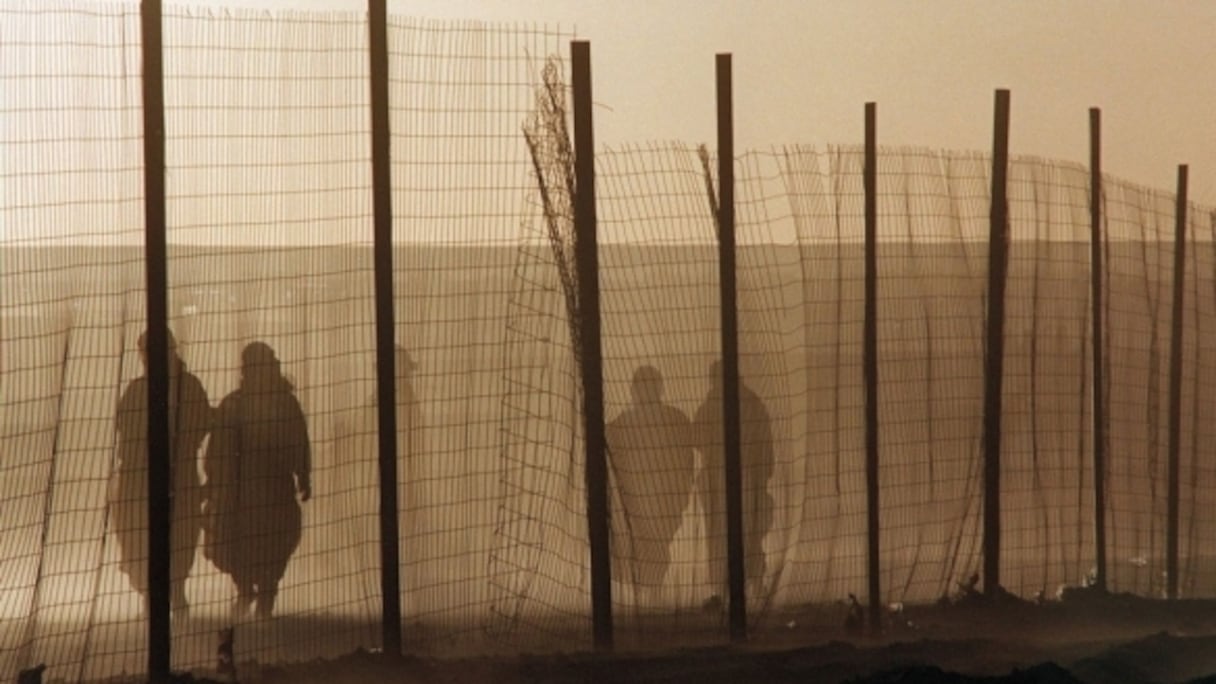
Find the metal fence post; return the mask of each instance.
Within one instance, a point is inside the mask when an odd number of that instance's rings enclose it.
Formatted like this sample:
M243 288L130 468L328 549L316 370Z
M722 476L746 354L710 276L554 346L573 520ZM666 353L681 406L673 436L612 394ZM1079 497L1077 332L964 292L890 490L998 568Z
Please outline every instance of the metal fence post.
M1000 587L1001 509L1000 499L1001 467L1001 424L1004 346L1005 295L1008 269L1009 225L1006 186L1007 181L1010 105L1009 90L996 90L992 168L987 307L983 433L984 455L984 497L983 516L984 594L996 595Z
M747 638L743 509L743 487L741 453L741 416L740 399L734 186L733 87L730 54L717 54L715 64L716 80L719 186L718 209L721 336L723 387L723 428L724 444L728 581L728 616L731 641L740 642Z
M877 297L877 179L876 103L865 104L865 158L863 176L865 196L864 283L863 371L865 391L865 424L868 560L868 585L871 633L878 634L882 627L882 609L880 563L879 447Z
M1178 169L1175 220L1175 238L1169 383L1168 505L1166 562L1167 566L1167 598L1178 599L1180 460L1181 401L1185 267L1188 191L1188 165L1180 165Z
M578 297L581 350L581 373L584 392L584 428L586 443L586 478L592 590L593 636L596 650L610 650L613 646L613 621L611 601L611 570L608 483L604 410L595 182L590 45L587 41L573 41L571 45L575 157L575 204L576 260L578 272Z
M393 232L389 106L389 80L386 0L368 0L372 166L374 227L374 282L375 290L379 473L382 615L382 648L386 655L399 656L402 652L400 559L396 405L395 327L393 275Z
M145 279L147 308L148 442L148 503L148 672L151 682L164 682L169 680L171 657L170 594L171 521L170 460L162 455L170 453L169 401L167 269L164 90L162 13L160 0L144 0L141 4L142 76L145 175Z
M1094 516L1096 569L1095 588L1102 592L1107 590L1106 549L1106 490L1105 486L1107 434L1105 399L1103 304L1102 282L1104 275L1104 266L1102 258L1102 215L1104 195L1102 187L1100 110L1092 107L1089 111L1090 136L1091 297L1092 313L1091 351L1093 400L1092 405Z

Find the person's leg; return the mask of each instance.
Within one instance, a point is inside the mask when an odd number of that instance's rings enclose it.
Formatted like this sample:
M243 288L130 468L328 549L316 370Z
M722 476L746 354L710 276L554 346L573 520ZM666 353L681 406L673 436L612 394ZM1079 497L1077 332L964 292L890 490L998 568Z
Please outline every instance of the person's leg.
M186 582L192 570L200 530L196 519L189 518L174 522L173 541L173 549L171 559L171 607L175 614L187 612L189 607L185 589Z
M138 548L138 544L128 540L125 544L120 536L120 554L122 555L120 569L127 577L130 587L140 596L140 608L144 617L150 615L150 601L148 593L147 560L146 544L142 549ZM124 534L129 537L134 535L129 531Z
M260 566L257 571L257 600L256 613L260 618L270 617L275 609L279 584L286 571L287 559L275 559Z
M259 618L266 618L272 615L277 597L277 581L268 581L263 584L259 584L257 597L256 614Z
M179 617L184 617L189 612L189 604L186 596L185 587L186 577L173 577L171 584L171 591L170 604L173 615Z
M141 522L135 510L140 502L124 501L113 504L111 511L111 519L119 552L119 569L127 578L130 587L143 598L141 605L145 604L148 590L147 568L148 560L147 531L146 515Z
M708 555L708 576L711 596L706 603L708 607L724 607L727 593L727 554L726 521L724 502L713 496L704 496L702 502L706 517L706 540Z
M261 573L257 586L257 596L256 615L260 618L267 618L272 615L275 605L277 597L279 578L278 573L272 572Z
M744 546L745 560L745 575L749 597L759 597L764 590L767 568L767 564L763 546L765 538L771 528L774 513L772 499L763 489L750 488L744 492L745 530Z
M237 596L234 601L232 611L232 615L233 619L241 619L247 615L253 603L256 596L256 589L252 578L242 573L232 575L237 591Z

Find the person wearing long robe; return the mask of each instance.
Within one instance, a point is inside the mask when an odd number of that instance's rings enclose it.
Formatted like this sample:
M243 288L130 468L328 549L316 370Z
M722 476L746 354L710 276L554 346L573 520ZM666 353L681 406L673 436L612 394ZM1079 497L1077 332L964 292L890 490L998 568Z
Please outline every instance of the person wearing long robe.
M642 366L635 371L631 387L633 403L606 427L609 456L621 510L613 513L612 524L615 574L636 585L641 602L652 601L671 564L670 548L689 503L695 471L694 441L688 416L681 410L663 402L663 376L654 366Z
M198 451L212 427L213 411L203 385L177 354L176 341L170 332L168 338L169 376L169 427L170 453L154 455L169 461L171 510L170 529L170 601L174 615L182 615L189 610L185 586L192 569L201 528L201 493L198 472ZM116 462L108 497L110 521L118 543L120 571L126 576L132 588L141 595L146 612L148 597L148 426L147 336L145 332L138 339L140 358L146 373L132 380L121 395L116 412L117 447Z
M762 400L740 378L739 387L743 530L745 582L752 594L760 590L767 569L762 543L773 523L773 500L767 489L775 467L774 449L770 416ZM725 472L723 383L721 362L714 362L709 371L711 389L696 413L693 422L702 458L702 469L698 478L698 489L703 511L706 516L706 538L709 554L709 579L714 591L706 605L724 605L720 598L727 593L727 534Z
M258 617L269 617L274 609L279 584L302 537L302 512L300 502L310 500L312 490L310 444L305 417L292 385L283 375L273 348L263 342L252 342L241 353L241 385L221 402L212 439L204 461L207 518L206 555L219 570L231 576L238 592L233 607L234 618L244 617L255 602Z

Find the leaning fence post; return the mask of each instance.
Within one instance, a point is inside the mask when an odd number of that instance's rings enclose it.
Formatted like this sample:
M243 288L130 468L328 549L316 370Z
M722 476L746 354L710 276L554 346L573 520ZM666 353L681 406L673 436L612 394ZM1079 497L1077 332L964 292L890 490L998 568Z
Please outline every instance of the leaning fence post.
M151 682L169 681L171 660L170 587L171 537L170 462L159 455L170 453L171 445L169 426L169 383L166 220L165 139L162 12L160 0L143 0L141 7L142 76L145 175L145 277L147 314L148 430L148 503L148 672Z
M721 53L716 56L717 135L718 139L719 191L718 201L720 308L721 323L723 423L728 566L729 626L731 640L737 643L747 638L744 547L741 415L740 400L734 184L733 96L731 62L731 54Z
M881 631L882 614L880 573L879 462L878 357L877 314L877 177L876 102L865 103L865 157L863 173L864 187L865 239L863 370L865 391L866 469L869 604L870 612L870 631L875 634Z
M992 165L987 307L983 432L984 454L984 505L983 509L984 593L991 596L1000 589L1000 534L1001 424L1004 349L1005 294L1008 268L1009 224L1006 188L1008 163L1010 92L1002 89L996 91L993 154Z
M613 645L613 620L611 602L611 572L608 485L604 410L595 182L590 45L588 41L571 41L575 160L575 220L577 276L586 459L586 479L591 571L593 637L596 650L610 650Z
M1175 238L1169 383L1168 505L1166 562L1167 566L1167 598L1174 599L1178 598L1179 512L1180 470L1179 463L1181 417L1181 399L1185 258L1187 218L1188 165L1180 165L1178 169L1175 217Z
M399 519L397 452L395 334L393 279L391 180L387 29L386 0L369 0L369 39L372 166L374 227L374 279L375 287L379 478L381 555L382 625L383 653L397 657L402 651Z
M1090 135L1091 300L1092 312L1091 354L1092 370L1092 406L1094 521L1096 568L1095 589L1106 592L1107 586L1106 553L1106 493L1105 486L1107 433L1105 401L1103 303L1102 281L1104 270L1102 258L1102 213L1104 196L1102 190L1100 109L1092 107L1089 111Z

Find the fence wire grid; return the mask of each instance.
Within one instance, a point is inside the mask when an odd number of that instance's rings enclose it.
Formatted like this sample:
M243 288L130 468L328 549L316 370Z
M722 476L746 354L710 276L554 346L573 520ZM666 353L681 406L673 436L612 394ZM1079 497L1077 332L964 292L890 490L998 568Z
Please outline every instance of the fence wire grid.
M214 668L217 631L234 623L237 662L284 663L379 647L380 593L370 130L366 17L357 14L169 8L164 21L170 326L182 364L174 382L175 434L189 447L177 456L173 668L206 672ZM407 651L440 655L591 648L591 609L572 202L574 184L561 58L571 34L557 28L389 19L402 598ZM45 662L51 678L91 680L144 670L148 646L138 572L146 558L138 414L145 307L140 15L136 4L61 0L0 6L0 522L0 679ZM863 148L787 146L735 158L747 581L752 637L760 642L794 613L837 626L867 585L862 360ZM614 611L622 645L695 645L725 641L725 555L717 363L721 353L713 152L677 142L596 151ZM953 593L981 568L983 371L991 160L987 154L890 147L878 153L881 587L885 602L928 603ZM1005 355L1001 578L1007 590L1029 599L1088 582L1095 566L1088 170L1078 165L1018 156L1009 163L1010 261ZM1108 446L1106 533L1110 589L1154 597L1164 592L1174 195L1106 177L1103 194L1104 329ZM1181 447L1181 594L1216 597L1213 455L1216 303L1216 211L1190 206L1185 284Z

